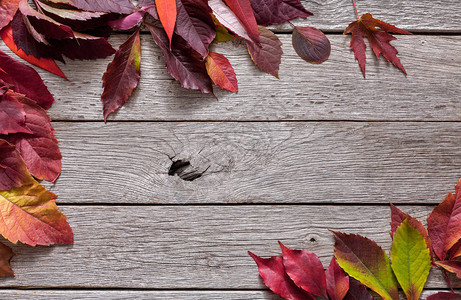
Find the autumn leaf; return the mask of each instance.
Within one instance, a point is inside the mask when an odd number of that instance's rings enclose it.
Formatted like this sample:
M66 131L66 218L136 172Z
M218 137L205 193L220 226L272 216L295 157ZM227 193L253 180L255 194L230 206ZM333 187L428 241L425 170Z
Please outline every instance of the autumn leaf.
M293 250L286 247L279 241L283 256L283 264L285 268L285 271L297 286L310 293L321 297L324 299L328 299L326 288L326 278L322 263L316 255L306 250Z
M108 23L109 26L116 28L120 30L128 30L138 25L143 18L146 13L146 11L140 10L138 11L133 13L121 19L110 21Z
M25 118L25 112L22 105L16 98L6 95L3 89L0 95L0 135L15 133L31 133L31 131L27 128ZM0 76L2 72L0 69Z
M0 243L0 276L3 277L14 277L14 273L10 265L10 261L14 254L10 247L7 246L2 243Z
M274 33L270 30L259 25L260 45L250 41L247 41L247 45L251 58L255 64L257 66L263 71L272 75L278 78L279 66L281 62L281 57L283 53L282 47L282 43Z
M396 230L393 237L393 241L391 251L392 268L396 277L408 300L418 300L421 294L431 268L431 257L425 239L418 230L410 225L408 219L405 219Z
M450 272L455 273L458 278L461 278L461 261L455 260L450 260L446 261L436 261L436 264L441 267Z
M154 40L162 51L166 64L168 73L176 79L183 88L199 90L203 93L212 93L212 82L207 72L205 64L200 55L189 46L187 42L179 36L175 36L172 46L170 51L168 38L162 29L151 24L146 24L146 25L150 31Z
M174 29L176 24L177 14L176 0L155 0L155 4L157 9L157 13L159 17L161 23L168 37L170 46L173 36Z
M437 256L441 260L445 260L448 252L461 238L461 179L456 185L456 195L449 193L443 202L433 209L427 220L428 224L428 232L432 242L434 251Z
M438 292L438 293L431 295L426 298L426 300L461 300L461 294L458 294L450 292Z
M234 92L238 92L237 80L236 75L233 68L228 60L224 55L211 51L210 51L206 59L206 67L208 74L215 84L224 89Z
M453 258L460 257L461 255L461 240L457 240L459 241L451 248L450 253L450 259L455 259Z
M295 50L298 55L304 60L310 63L319 64L325 61L329 58L331 51L331 47L330 42L323 32L315 28L307 26L303 27L295 26L293 30L292 39L292 43Z
M349 289L349 278L339 266L337 263L335 258L333 257L329 266L326 272L326 286L328 294L331 300L342 300L346 295Z
M387 32L403 34L411 34L411 33L372 17L372 15L367 13L363 15L359 20L351 23L344 32L345 34L352 33L350 47L354 52L357 60L359 64L364 77L365 77L365 65L366 57L365 53L366 45L364 41L365 36L369 41L373 51L378 59L381 54L391 63L401 70L405 75L406 72L398 57L397 58L398 51L389 43L396 38Z
M345 300L374 300L373 296L369 293L366 287L354 278L349 278L349 289L344 299Z
M237 17L233 11L221 0L209 0L208 4L212 10L213 14L220 24L236 35L252 43L252 40L248 34L246 30Z
M101 97L104 107L104 120L106 121L109 114L120 108L124 104L125 104L138 84L140 79L141 50L140 29L138 28L133 35L119 47L112 62L108 66L106 71L103 76L103 83L104 91Z
M135 12L136 8L130 0L100 0L96 1L80 0L45 0L57 4L64 4L69 5L84 11L95 12L102 12L124 14L129 14Z
M259 273L263 280L265 285L272 291L278 295L286 299L299 300L315 300L315 298L301 289L296 286L287 274L285 270L282 257L275 256L270 258L265 259L258 256L250 252L248 252L250 256L254 259L258 267Z
M24 94L28 97L34 99L41 106L46 109L50 108L54 100L54 99L43 82L39 74L32 68L12 58L0 50L0 79L9 84L14 91ZM0 127L0 134L2 132Z
M26 166L20 154L16 151L15 146L8 143L7 141L0 139L0 190L11 190L9 189L20 187L29 182L31 178L27 175L29 174Z
M245 29L251 39L254 43L259 44L260 39L259 35L260 35L255 17L249 0L224 0L230 8L235 14Z
M5 26L9 24L16 12L18 8L19 2L22 0L0 0L0 30L4 28Z
M303 18L308 17L313 15L312 13L306 10L299 0L250 0L251 5L253 9L256 20L258 25L265 26L275 25L284 23L288 21L299 17Z
M377 293L386 300L393 300L398 299L398 283L393 273L389 259L384 251L374 241L356 234L346 234L338 232L332 232L335 237L335 242L334 251L337 262L342 269L348 274L356 279Z

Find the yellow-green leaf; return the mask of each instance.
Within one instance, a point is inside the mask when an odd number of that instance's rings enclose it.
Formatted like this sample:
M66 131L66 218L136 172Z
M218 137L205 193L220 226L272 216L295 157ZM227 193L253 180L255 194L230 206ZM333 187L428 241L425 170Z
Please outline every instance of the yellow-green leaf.
M417 300L420 296L430 271L431 265L431 258L429 249L424 238L417 229L408 224L408 219L405 219L397 229L394 234L391 252L392 269L408 300Z

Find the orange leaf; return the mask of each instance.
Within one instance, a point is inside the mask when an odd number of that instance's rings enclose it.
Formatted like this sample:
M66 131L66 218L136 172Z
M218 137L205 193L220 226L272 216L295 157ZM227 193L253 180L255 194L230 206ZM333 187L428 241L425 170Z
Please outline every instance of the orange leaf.
M225 89L235 93L238 91L237 79L233 68L227 58L223 55L216 52L210 51L205 61L208 74L215 84L219 86L223 89Z
M12 32L12 28L10 24L0 31L0 35L6 45L17 55L28 62L61 77L68 80L62 71L53 59L45 58L41 58L39 59L31 55L27 55L22 49L19 49L13 39Z
M14 254L10 247L7 246L1 243L0 244L0 276L4 277L8 276L10 277L14 277L14 273L10 265L10 260L14 255Z
M171 48L171 42L173 35L176 22L177 14L176 0L155 0L158 15L163 27L168 36Z

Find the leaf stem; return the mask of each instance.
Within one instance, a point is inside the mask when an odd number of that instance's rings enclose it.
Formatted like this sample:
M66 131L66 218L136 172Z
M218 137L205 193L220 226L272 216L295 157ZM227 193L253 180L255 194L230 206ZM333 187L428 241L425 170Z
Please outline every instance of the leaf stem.
M360 19L360 18L357 8L355 1L356 0L352 0L353 5L356 13L357 14L357 18Z
M447 273L445 269L438 267L442 272L447 283L452 293L454 293L453 287Z

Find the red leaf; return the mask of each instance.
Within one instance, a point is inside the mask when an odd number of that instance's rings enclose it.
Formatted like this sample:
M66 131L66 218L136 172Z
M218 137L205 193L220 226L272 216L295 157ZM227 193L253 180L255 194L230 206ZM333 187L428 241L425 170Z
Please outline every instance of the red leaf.
M331 261L330 265L326 273L326 286L328 294L331 300L342 300L346 295L349 289L349 278L339 266L337 263L335 258L333 257Z
M164 29L168 37L170 46L173 37L173 33L176 25L177 13L176 0L155 0L158 15Z
M434 262L432 247L432 243L427 231L423 224L420 221L405 213L391 203L391 238L397 229L404 220L407 219L410 226L418 230L421 235L425 239L427 246L430 251L431 259Z
M24 51L18 48L13 39L11 26L9 25L0 31L0 35L2 39L9 48L17 55L28 62L61 77L67 80L67 78L61 70L57 65L53 59L47 58L41 58L39 59L35 57L30 55L26 55Z
M278 78L279 65L280 65L283 52L282 47L281 49L282 44L276 35L271 31L264 27L260 26L259 28L260 40L260 45L256 44L257 43L247 41L247 46L252 59L257 66L263 71L268 73Z
M434 209L428 218L428 230L433 246L434 251L440 260L445 260L447 252L461 239L461 179L456 185L456 195L449 193L443 202L436 207Z
M235 14L245 29L249 36L255 43L259 44L259 33L258 28L254 14L249 0L224 0L230 8Z
M7 246L2 243L0 243L0 276L5 277L14 277L14 273L10 265L10 261L14 254L10 247Z
M348 292L345 297L344 300L374 300L374 299L365 286L355 279L350 277L349 280L349 288Z
M29 182L30 180L29 173L25 164L22 158L19 153L16 149L14 145L9 144L7 141L0 139L0 190L9 190L15 187L19 187Z
M330 42L323 32L315 28L307 26L305 27L301 27L295 26L292 36L292 43L295 50L298 55L304 60L310 63L319 64L325 61L329 58L331 51L331 47Z
M21 0L0 0L0 30L10 23L18 8L18 5Z
M139 27L132 36L120 46L115 55L114 59L108 66L106 71L103 76L103 83L104 91L101 97L104 107L104 120L106 121L109 114L115 111L125 104L138 84L140 79L141 50L140 33Z
M145 15L146 11L140 10L121 19L110 21L108 23L109 26L114 27L120 30L128 30L134 27L139 24L139 23Z
M280 242L279 242L283 255L283 264L288 275L297 286L310 293L321 297L324 299L328 299L326 288L326 278L322 263L316 255L306 250L293 250L286 247Z
M212 8L213 14L222 26L223 26L238 36L248 41L252 42L252 41L248 34L246 30L232 10L221 0L209 0L208 5Z
M258 25L267 26L281 24L293 19L300 17L302 18L312 16L313 14L305 9L299 0L250 0L254 13L256 20Z
M451 260L449 261L438 261L434 262L439 266L450 272L455 273L458 278L461 278L461 261Z
M130 0L99 0L95 1L83 0L46 0L58 4L66 4L85 11L94 12L102 12L124 14L130 14L136 11L136 7L132 3Z
M286 299L299 300L315 300L314 297L306 293L295 285L285 272L285 270L282 257L276 257L276 256L266 259L260 257L248 251L249 254L255 261L258 266L259 273L263 280L265 285L272 291L278 295Z
M438 293L431 295L426 298L426 300L461 300L461 294L459 294L448 292L438 292Z
M453 259L457 257L461 256L461 240L457 240L459 241L451 248L450 253L450 259Z
M206 66L208 74L214 83L222 88L236 93L238 90L237 79L233 68L228 60L224 55L211 51L210 51L206 60Z
M17 99L6 94L5 95L3 91L0 96L0 134L23 133L31 133L29 129L27 128L25 120L25 112L22 105ZM0 73L1 76L1 70Z
M357 59L364 77L365 77L365 62L366 58L365 53L366 46L363 37L367 37L374 52L378 59L381 53L386 59L406 74L406 72L398 57L397 58L398 51L389 43L396 38L387 32L403 34L412 34L410 33L377 19L373 18L371 14L364 14L359 20L351 23L344 32L345 34L350 33L352 34L350 48L354 51L356 59ZM378 26L381 30L377 29Z
M16 145L16 149L21 155L25 162L30 173L35 177L39 179L43 179L54 182L58 177L61 171L61 154L58 146L58 142L54 136L54 130L50 123L51 121L44 110L35 102L19 94L9 91L5 95L17 98L23 106L26 116L26 126L31 132L31 134L18 133L0 137Z
M196 89L202 91L202 93L212 93L212 83L210 77L208 76L205 64L202 60L201 56L194 50L180 37L176 35L172 42L172 47L170 51L168 38L162 29L150 24L146 24L150 31L156 43L161 49L166 62L168 73L174 77L181 85L183 87L189 89Z
M64 55L72 60L76 59L85 60L91 60L101 58L105 58L115 53L116 51L105 38L92 36L90 35L74 32L75 38L69 39L58 40L54 42L55 47Z
M43 82L39 74L32 68L15 60L0 50L0 69L4 70L0 72L0 79L7 83L12 85L12 89L17 92L24 94L28 97L33 99L39 103L42 107L46 109L50 108L54 100L54 99Z

